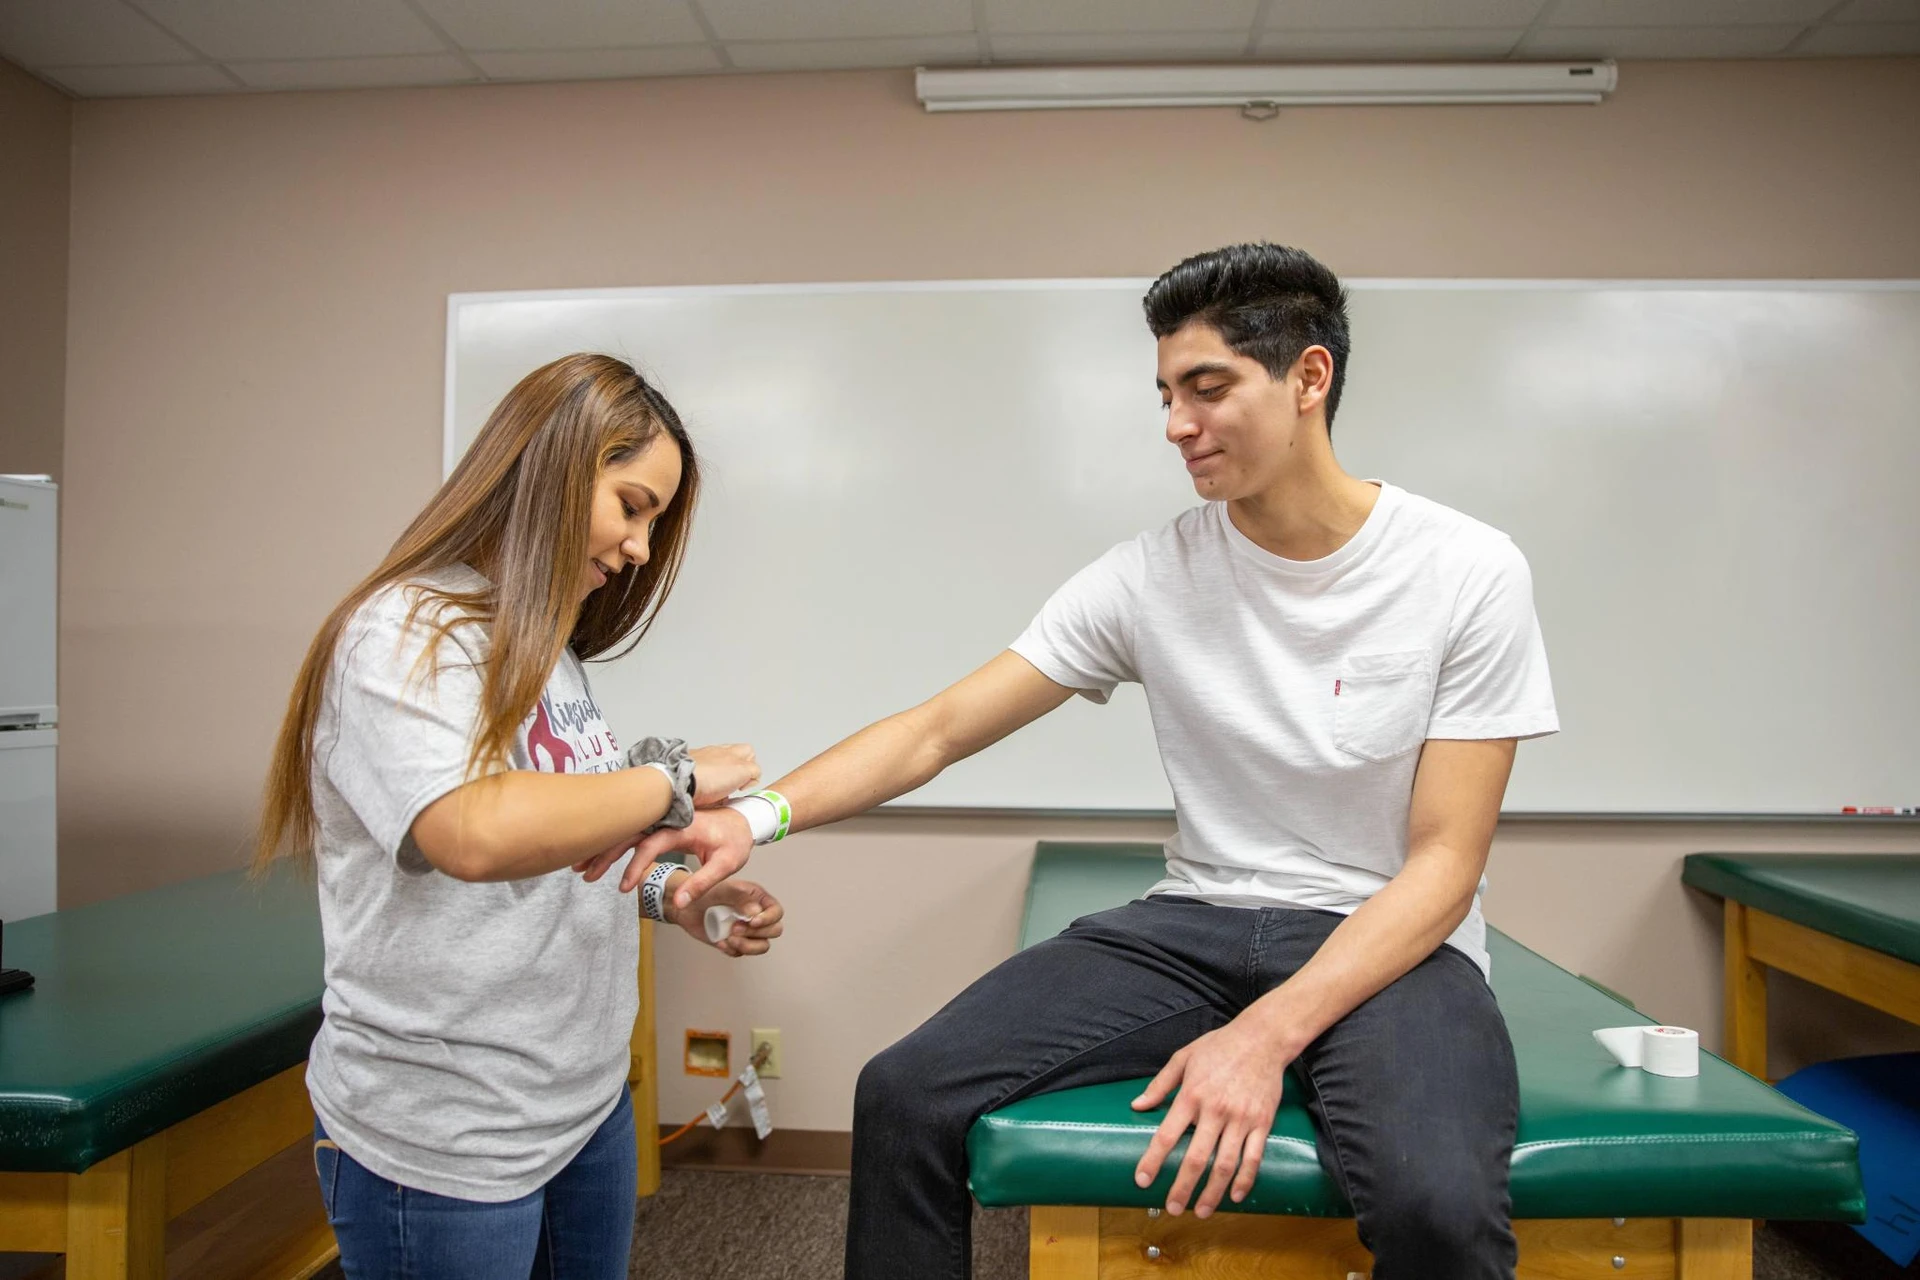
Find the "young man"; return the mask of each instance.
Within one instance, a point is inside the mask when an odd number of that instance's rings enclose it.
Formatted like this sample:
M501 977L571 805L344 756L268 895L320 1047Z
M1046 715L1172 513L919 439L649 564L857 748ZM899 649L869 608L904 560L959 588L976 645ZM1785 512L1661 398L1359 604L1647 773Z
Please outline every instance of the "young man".
M1525 559L1505 535L1436 503L1343 472L1329 444L1349 350L1344 293L1333 274L1302 251L1259 243L1191 257L1157 280L1144 299L1173 443L1206 504L1112 550L1061 588L1009 651L926 703L868 727L774 784L776 799L750 798L644 841L633 868L680 848L706 864L679 892L694 894L743 866L755 839L837 821L894 798L1081 693L1099 703L1123 680L1143 684L1177 807L1165 878L1142 900L1089 918L1002 964L863 1070L857 1092L846 1275L862 1280L967 1276L970 1244L965 1135L978 1115L1034 1093L1152 1074L1134 1107L1151 1110L1179 1091L1135 1173L1148 1186L1183 1133L1194 1133L1165 1204L1203 1216L1249 1192L1290 1063L1299 1069L1327 1168L1350 1198L1379 1280L1511 1277L1516 1260L1506 1187L1518 1102L1512 1047L1486 981L1481 876L1518 739L1555 731L1556 717Z

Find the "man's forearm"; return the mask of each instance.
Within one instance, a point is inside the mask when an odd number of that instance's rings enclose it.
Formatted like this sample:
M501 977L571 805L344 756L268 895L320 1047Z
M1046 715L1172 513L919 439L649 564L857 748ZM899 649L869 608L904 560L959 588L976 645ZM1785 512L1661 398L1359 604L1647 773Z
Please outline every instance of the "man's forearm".
M831 823L863 812L924 785L950 765L989 746L1062 704L1074 691L1044 676L1029 660L1006 650L971 674L920 705L870 725L770 785L792 804L792 831Z
M793 831L832 823L865 811L927 783L950 763L944 743L923 707L914 709L881 720L850 736L769 785L789 800L793 810Z
M1442 847L1431 847L1411 855L1399 874L1338 926L1306 966L1242 1013L1266 1028L1289 1061L1342 1018L1421 962L1446 940L1469 912L1485 859Z

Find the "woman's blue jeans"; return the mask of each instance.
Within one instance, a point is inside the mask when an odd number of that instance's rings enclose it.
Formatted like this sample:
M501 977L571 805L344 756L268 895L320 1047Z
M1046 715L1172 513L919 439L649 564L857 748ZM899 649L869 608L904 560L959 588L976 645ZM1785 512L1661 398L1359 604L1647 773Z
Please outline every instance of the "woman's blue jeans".
M411 1189L373 1174L334 1144L316 1123L314 1157L323 1199L340 1248L342 1269L348 1280L624 1280L628 1276L636 1200L635 1128L630 1098L624 1088L616 1107L585 1146L550 1182L526 1196L500 1203L468 1201Z

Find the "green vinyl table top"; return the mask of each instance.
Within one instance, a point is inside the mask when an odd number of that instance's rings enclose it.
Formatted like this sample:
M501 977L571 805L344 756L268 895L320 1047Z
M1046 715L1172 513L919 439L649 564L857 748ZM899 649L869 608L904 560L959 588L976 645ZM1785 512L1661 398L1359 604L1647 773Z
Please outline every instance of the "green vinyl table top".
M1861 946L1920 965L1920 854L1756 854L1694 853L1684 860L1682 879L1685 884Z
M1492 984L1516 1050L1522 1100L1512 1168L1513 1213L1522 1218L1680 1216L1862 1220L1864 1209L1855 1135L1707 1053L1699 1077L1675 1080L1621 1067L1590 1037L1596 1028L1649 1022L1648 1018L1496 930L1489 930ZM1185 1148L1177 1148L1154 1187L1135 1188L1131 1173L1164 1111L1134 1113L1129 1104L1145 1082L1124 1081L1030 1097L980 1119L968 1139L973 1193L985 1205L1056 1204L1150 1207L1163 1203ZM1114 906L1139 895L1161 875L1156 846L1042 844L1036 856L1026 945L1049 936L1077 916ZM1286 1089L1255 1187L1242 1211L1325 1216L1349 1215L1346 1198L1320 1164L1314 1128L1296 1087Z
M255 883L242 872L229 872L9 923L5 930L5 963L34 973L35 987L0 998L0 1171L78 1171L303 1061L321 1020L323 953L314 885L284 871Z

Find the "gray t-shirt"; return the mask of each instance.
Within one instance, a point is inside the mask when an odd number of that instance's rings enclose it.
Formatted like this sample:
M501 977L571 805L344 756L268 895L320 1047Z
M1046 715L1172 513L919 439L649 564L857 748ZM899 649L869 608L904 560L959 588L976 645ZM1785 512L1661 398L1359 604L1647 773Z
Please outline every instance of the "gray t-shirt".
M476 729L487 635L482 624L463 620L437 647L438 679L421 663L437 607L431 598L410 628L404 623L423 586L466 591L485 585L479 574L459 566L378 593L353 615L337 646L316 728L312 786L319 823L317 859L325 954L324 1023L311 1050L307 1081L318 1118L346 1153L379 1176L423 1191L487 1203L516 1199L547 1183L583 1146L613 1108L627 1077L630 1035L637 1012L638 917L634 899L564 871L508 883L464 883L434 869L411 841L411 823L431 802L466 782L469 750ZM610 772L624 763L587 685L581 662L565 652L510 753L513 768L555 772Z

